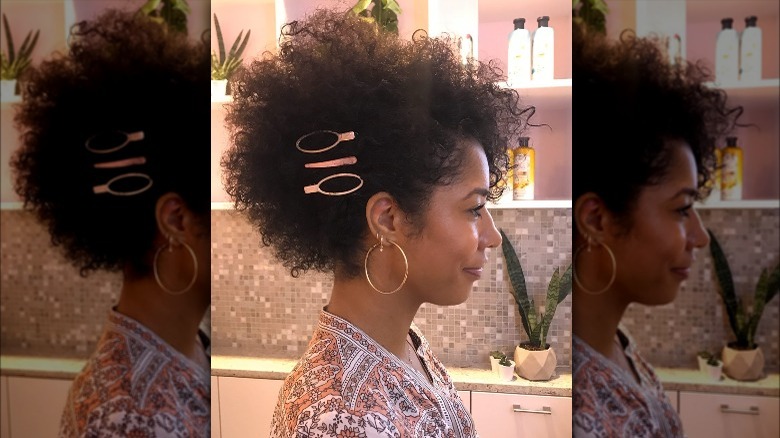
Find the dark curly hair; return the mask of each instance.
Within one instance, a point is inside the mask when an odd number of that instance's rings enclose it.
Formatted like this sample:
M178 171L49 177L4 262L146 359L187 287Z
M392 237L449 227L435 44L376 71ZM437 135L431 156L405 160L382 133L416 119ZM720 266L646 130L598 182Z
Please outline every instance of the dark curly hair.
M727 108L726 92L704 85L711 73L700 63L685 62L675 65L670 64L655 38L638 38L632 31L624 31L618 40L612 40L574 24L572 37L573 103L573 200L588 192L597 193L609 210L623 218L625 227L630 227L628 216L640 191L646 186L659 183L665 176L671 157L669 140L683 140L690 145L697 168L700 195L707 194L705 183L710 179L715 163L714 144L732 130L742 112L742 107Z
M209 48L201 41L195 42L143 17L110 9L94 20L78 23L71 31L71 44L68 53L54 56L29 72L23 84L23 100L17 109L15 120L22 144L12 159L11 166L15 173L14 187L24 203L49 230L53 244L62 246L68 259L80 268L81 276L98 269L117 271L129 266L136 275L149 273L148 255L157 232L154 204L161 195L168 192L178 193L190 209L207 219L210 208L210 157ZM128 172L144 173L152 179L152 188L135 196L117 196L107 193L95 194L92 188ZM98 154L88 151L85 143L90 137L117 132L143 131L144 138L112 153ZM146 157L146 164L112 169L95 169L94 164L139 156ZM130 190L126 180L111 186L118 190Z
M319 8L304 20L290 23L282 29L278 55L264 53L233 80L233 101L225 116L234 146L223 156L224 183L238 210L244 210L262 235L262 244L273 247L277 258L295 275L310 269L326 272L338 269L353 277L362 264L355 261L367 229L364 209L369 198L381 190L391 194L419 231L423 225L419 219L435 186L452 183L459 175L463 139L474 138L484 148L490 171L491 199L496 199L502 190L496 186L506 169L506 146L526 128L534 107L520 108L517 92L498 87L502 72L492 63L477 62L464 68L450 38L415 37L408 41L377 29L374 25L346 13ZM365 185L354 193L338 197L304 194L303 187L339 172L353 172L361 176ZM356 138L321 154L303 154L296 149L297 139L316 130L355 131ZM304 163L354 155L359 161L347 169L304 169ZM339 190L335 184L327 190Z

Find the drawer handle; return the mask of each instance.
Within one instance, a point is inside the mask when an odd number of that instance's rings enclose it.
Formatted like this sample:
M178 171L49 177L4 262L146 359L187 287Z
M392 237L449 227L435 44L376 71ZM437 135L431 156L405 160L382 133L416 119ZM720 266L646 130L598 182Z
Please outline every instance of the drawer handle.
M733 409L723 403L720 407L720 411L723 413L744 414L745 415L759 415L759 408L756 406L752 406L747 410Z
M551 408L546 406L543 407L542 410L526 409L523 408L519 405L513 405L513 412L520 413L529 413L540 414L551 415L552 413Z

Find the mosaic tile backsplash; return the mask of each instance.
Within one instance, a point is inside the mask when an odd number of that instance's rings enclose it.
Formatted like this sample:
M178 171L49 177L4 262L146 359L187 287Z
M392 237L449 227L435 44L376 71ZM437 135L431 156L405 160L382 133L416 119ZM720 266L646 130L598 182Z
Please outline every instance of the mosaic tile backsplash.
M3 209L0 213L0 344L4 354L86 358L94 349L109 307L115 302L120 285L119 276L99 273L84 278L51 246L47 233L26 212ZM305 274L296 280L271 258L269 249L260 248L259 238L241 216L231 211L212 211L213 293L211 315L214 354L298 358L305 348L320 308L327 302L332 280L324 274ZM652 308L636 305L629 308L623 322L639 343L642 353L657 366L694 368L696 352L704 348L719 351L724 343L733 339L717 290L708 249L699 250L690 278L673 304ZM451 308L424 305L415 320L431 342L434 350L447 365L488 367L486 354L495 347L509 351L525 338L498 250L493 250L485 274L466 303ZM777 263L780 256L780 213L776 210L700 210L704 224L715 232L729 259L739 294L750 304L759 270ZM535 299L541 303L544 288L555 266L565 267L570 261L571 209L557 210L493 210L497 226L503 228L519 251L529 284L534 284ZM765 353L768 372L780 372L780 299L776 298L766 307L756 336ZM571 296L559 305L548 339L556 349L561 367L571 366L570 342Z
M212 212L212 272L214 276L212 295L212 353L225 355L299 358L307 346L322 307L327 303L332 285L332 276L316 273L303 274L297 279L291 277L286 269L273 260L271 250L260 246L258 235L237 212L227 210ZM496 348L510 353L518 343L526 340L515 303L504 271L500 248L491 250L483 275L466 303L454 307L422 306L414 320L426 336L436 354L447 366L489 367L488 353ZM538 304L543 306L547 283L556 267L564 268L571 262L571 209L525 210L492 210L496 226L504 230L520 255L527 282ZM558 306L547 340L555 349L560 367L571 368L571 296Z

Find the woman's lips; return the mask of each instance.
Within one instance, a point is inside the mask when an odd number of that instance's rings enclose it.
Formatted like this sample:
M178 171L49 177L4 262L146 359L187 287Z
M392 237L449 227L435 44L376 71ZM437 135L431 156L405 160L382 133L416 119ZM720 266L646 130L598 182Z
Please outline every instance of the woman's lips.
M464 271L465 272L477 278L481 278L483 270L483 268L479 267L481 268L465 268Z
M684 279L688 278L690 274L690 268L686 267L687 268L673 268L672 271L673 272Z

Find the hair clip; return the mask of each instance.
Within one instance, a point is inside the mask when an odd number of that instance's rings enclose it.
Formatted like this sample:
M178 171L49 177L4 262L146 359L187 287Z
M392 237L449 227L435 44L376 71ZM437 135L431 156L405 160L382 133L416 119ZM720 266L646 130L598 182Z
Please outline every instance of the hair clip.
M328 168L356 164L358 159L354 156L349 156L347 157L326 161L307 163L303 166L306 168Z
M114 152L121 149L131 142L138 141L144 139L144 132L140 131L129 133L117 130L93 135L85 141L85 146L88 151L99 154L104 154ZM106 142L110 144L114 142L115 139L109 138L115 134L120 134L124 137L124 141L117 146L110 147L106 149L97 149L92 146L93 143L97 143Z
M94 164L94 168L112 168L129 167L127 166L146 164L146 157L134 157L115 161L98 163Z
M343 196L354 192L361 188L363 184L363 180L359 175L352 173L339 173L337 174L331 175L320 180L317 184L309 185L304 187L304 193L307 194L318 193L329 196ZM358 180L357 185L351 189L337 192L326 191L321 189L322 184L327 181L338 178L345 178L343 177L353 178Z
M94 186L92 191L96 194L108 193L117 196L130 196L142 193L149 189L153 183L152 179L148 175L141 173L125 173L109 180L106 184ZM148 182L145 186L135 190L127 191L117 191L111 188L111 185L116 182L121 180L134 177L144 179Z
M348 141L354 139L356 135L354 131L350 131L342 133L337 132L328 130L318 130L302 136L298 138L295 145L298 150L305 153L319 153L327 151L335 147L343 141ZM323 148L314 150L304 149L300 146L301 141L310 136L322 133L331 134L336 136L336 141L330 145Z

